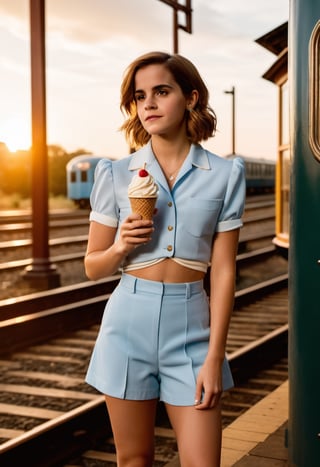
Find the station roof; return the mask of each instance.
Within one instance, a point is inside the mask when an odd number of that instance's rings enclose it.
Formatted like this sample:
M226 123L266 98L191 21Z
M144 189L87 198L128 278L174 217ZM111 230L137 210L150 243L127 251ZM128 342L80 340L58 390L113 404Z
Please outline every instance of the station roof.
M257 39L254 41L257 43L276 55L277 55L277 59L269 69L264 73L263 78L275 83L277 83L287 74L288 66L288 22L286 22L281 25Z
M269 32L254 41L276 55L279 55L283 50L287 48L288 44L288 22L286 22Z

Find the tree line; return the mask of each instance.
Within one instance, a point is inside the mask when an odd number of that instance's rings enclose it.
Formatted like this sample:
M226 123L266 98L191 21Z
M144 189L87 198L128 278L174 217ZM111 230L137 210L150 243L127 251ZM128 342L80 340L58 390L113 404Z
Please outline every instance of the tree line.
M14 152L9 151L5 143L0 142L0 192L7 195L18 194L23 198L31 198L31 189L32 183L31 170L32 164L31 151L21 150ZM71 153L66 152L63 148L57 145L48 145L48 186L49 194L53 196L66 196L67 191L66 174L66 165L72 158L81 154L91 154L91 152L84 149L79 149Z

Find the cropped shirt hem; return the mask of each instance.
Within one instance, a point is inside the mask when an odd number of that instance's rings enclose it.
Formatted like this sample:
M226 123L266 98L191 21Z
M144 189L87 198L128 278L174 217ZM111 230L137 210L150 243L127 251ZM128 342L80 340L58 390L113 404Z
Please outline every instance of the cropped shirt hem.
M208 268L208 263L194 260L182 259L184 258L171 257L172 260L181 265L190 269L200 271L206 273ZM122 271L125 272L141 269L152 265L157 264L168 258L163 257L162 258L152 259L152 260L136 263L131 263L123 266Z

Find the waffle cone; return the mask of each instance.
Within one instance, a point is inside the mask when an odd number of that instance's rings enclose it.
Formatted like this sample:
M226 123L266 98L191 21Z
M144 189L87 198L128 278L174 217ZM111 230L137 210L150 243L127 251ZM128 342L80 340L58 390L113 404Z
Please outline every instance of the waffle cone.
M156 197L150 198L139 198L129 197L130 200L132 212L137 213L141 215L143 219L151 220L153 216L154 212L155 206L157 199Z

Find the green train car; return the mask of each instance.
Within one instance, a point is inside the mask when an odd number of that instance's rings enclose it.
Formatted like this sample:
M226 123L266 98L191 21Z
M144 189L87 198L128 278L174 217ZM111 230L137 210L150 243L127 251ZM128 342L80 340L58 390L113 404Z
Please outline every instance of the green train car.
M291 156L290 191L289 302L289 402L288 443L291 465L299 467L320 467L320 404L319 400L320 388L320 302L319 298L320 278L320 0L291 0L290 5L288 46L289 58L290 145Z
M278 86L278 151L276 171L276 234L273 241L277 247L289 260L289 414L287 438L290 467L320 467L320 405L319 401L320 387L320 302L319 298L320 276L320 0L289 0L289 21L279 26L256 40L257 43L276 55L276 60L262 77Z

